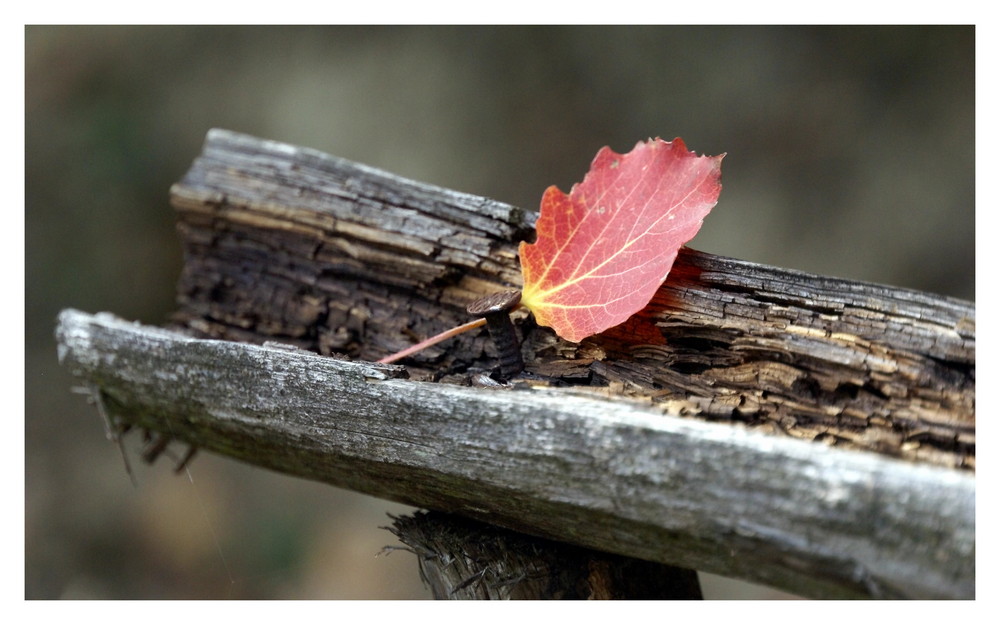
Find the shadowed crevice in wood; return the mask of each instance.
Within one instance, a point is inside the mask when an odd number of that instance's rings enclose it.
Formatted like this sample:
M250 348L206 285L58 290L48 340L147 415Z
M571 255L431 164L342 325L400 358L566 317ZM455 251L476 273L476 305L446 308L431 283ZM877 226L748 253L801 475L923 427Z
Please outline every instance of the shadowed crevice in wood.
M621 326L573 345L515 313L527 372L505 389L467 388L497 364L485 330L461 336L407 359L405 368L369 362L468 320L466 305L481 295L518 286L517 241L530 236L534 215L509 205L408 180L314 151L223 131L211 131L202 154L171 194L185 257L172 333L107 317L64 310L58 328L60 359L87 384L116 436L132 426L271 469L588 548L747 579L813 597L972 597L975 578L975 306L968 302L896 288L814 276L683 249L668 279L648 307ZM471 590L477 582L466 576L458 585Z
M695 571L616 555L530 537L458 516L435 512L418 513L393 519L390 531L417 556L422 577L436 599L632 599L638 600L669 599L702 599L700 585Z
M969 302L902 289L818 276L685 250L650 305L622 326L572 345L528 319L518 318L527 373L552 385L590 387L652 403L673 414L745 424L768 432L946 466L975 469L975 306ZM312 351L372 361L469 320L464 306L483 294L520 285L516 243L530 235L535 214L499 202L425 185L315 152L221 131L211 132L204 151L172 193L185 255L174 323L202 336L253 342L280 340ZM406 360L413 378L469 385L471 375L497 366L493 349L485 330L448 340Z

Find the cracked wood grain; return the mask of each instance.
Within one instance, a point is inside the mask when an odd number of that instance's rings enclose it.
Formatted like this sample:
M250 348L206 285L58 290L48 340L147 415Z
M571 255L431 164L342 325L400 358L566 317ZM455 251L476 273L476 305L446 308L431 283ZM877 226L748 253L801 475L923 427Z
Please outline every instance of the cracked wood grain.
M975 469L975 305L969 302L910 290L813 275L710 255L685 248L652 303L627 323L576 345L564 341L522 317L519 322L527 371L566 385L652 401L675 413L707 420L740 423L777 434L968 470ZM273 338L324 354L339 353L370 362L469 320L464 306L482 294L521 285L515 246L530 234L536 214L491 200L422 184L311 150L215 129L209 134L203 153L171 192L186 257L174 322L203 336L259 342ZM437 345L407 360L413 378L460 382L496 364L485 331Z
M60 315L57 333L61 362L98 392L101 405L117 432L127 425L167 433L176 440L264 467L416 506L457 514L535 536L640 559L740 578L811 597L968 598L975 594L975 477L969 472L910 462L753 431L743 426L672 416L651 403L527 385L511 389L481 389L401 378L403 367L340 360L286 347L200 339L115 318L67 310Z
M528 378L511 389L468 388L496 363L486 332L464 335L388 368L366 363L468 320L464 307L479 295L520 285L516 243L531 236L535 213L483 198L426 185L307 149L214 129L191 169L171 191L185 257L172 333L67 311L60 319L60 349L64 362L90 383L109 419L120 426L132 423L248 462L410 504L450 512L566 543L737 577L816 597L970 597L974 594L975 306L970 302L897 288L805 274L685 249L651 304L625 324L578 344L567 343L523 315L517 318Z

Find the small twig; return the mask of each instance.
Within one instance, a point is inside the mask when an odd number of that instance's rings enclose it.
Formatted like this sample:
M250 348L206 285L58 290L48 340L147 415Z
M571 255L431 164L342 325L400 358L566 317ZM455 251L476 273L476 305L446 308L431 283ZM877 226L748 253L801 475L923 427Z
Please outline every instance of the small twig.
M148 464L152 464L166 449L170 442L171 437L165 434L159 433L154 439L151 445L144 449L142 453L143 460Z
M124 444L122 435L131 428L131 424L118 422L117 420L112 420L104 405L101 390L95 383L87 383L86 388L92 401L96 407L99 414L105 426L105 431L107 438L115 443L120 452L126 472L134 487L138 487L138 482L132 470Z
M174 472L179 475L187 466L197 453L198 449L195 445L190 445L187 451L175 468Z

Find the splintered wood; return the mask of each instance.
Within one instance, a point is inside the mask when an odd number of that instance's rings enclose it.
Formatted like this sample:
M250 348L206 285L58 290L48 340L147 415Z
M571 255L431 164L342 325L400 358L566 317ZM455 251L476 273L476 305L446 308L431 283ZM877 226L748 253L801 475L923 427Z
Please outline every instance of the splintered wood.
M692 418L736 422L782 435L967 470L975 470L975 304L909 290L805 274L683 249L670 275L648 307L621 326L576 344L563 341L522 315L518 320L529 382L614 393ZM185 253L175 323L203 336L254 342L278 340L320 353L373 361L468 320L464 305L482 294L521 285L516 253L518 241L530 238L535 214L494 201L410 181L323 154L214 130L202 155L171 192ZM484 330L441 343L407 360L413 378L467 384L474 375L496 365L491 345Z
M452 515L433 512L419 512L414 515L394 518L390 530L417 556L421 575L436 599L589 599L596 600L629 599L640 600L701 599L702 595L697 575L694 571L538 539Z

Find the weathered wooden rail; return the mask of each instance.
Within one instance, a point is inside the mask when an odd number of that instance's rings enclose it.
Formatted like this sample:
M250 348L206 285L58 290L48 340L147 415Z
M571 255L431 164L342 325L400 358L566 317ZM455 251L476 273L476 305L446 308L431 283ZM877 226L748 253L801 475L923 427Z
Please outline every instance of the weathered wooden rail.
M391 367L371 364L381 356L466 320L463 307L475 296L519 284L515 244L531 234L534 214L498 202L424 185L313 151L222 131L211 131L201 156L171 193L186 254L176 316L170 330L136 326L109 316L64 311L58 329L61 359L89 384L115 431L132 424L259 465L426 508L452 512L537 536L657 562L733 576L816 597L972 597L975 577L975 311L972 303L901 289L814 276L685 250L652 304L624 326L576 345L520 318L527 375L507 388L482 387L494 360L484 333L465 335Z

